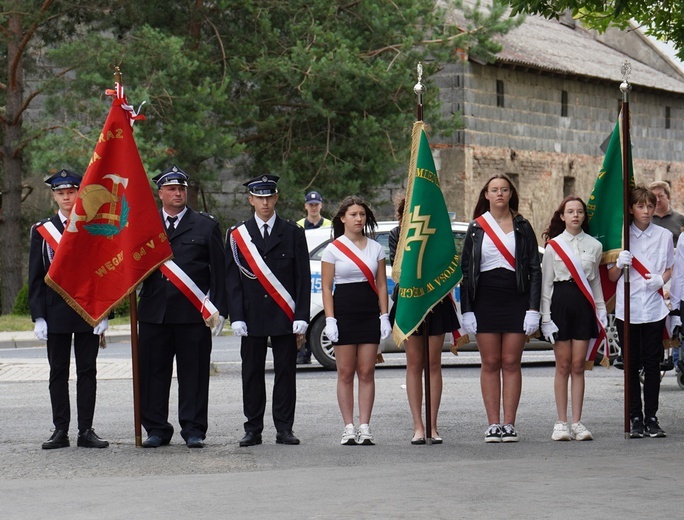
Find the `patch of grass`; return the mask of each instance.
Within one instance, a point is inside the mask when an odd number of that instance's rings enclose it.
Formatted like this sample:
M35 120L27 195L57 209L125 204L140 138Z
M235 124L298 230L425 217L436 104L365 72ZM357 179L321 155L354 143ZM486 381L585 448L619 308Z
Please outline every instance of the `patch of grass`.
M9 314L10 315L0 315L0 331L6 331L10 332L19 331L33 330L34 326L32 321L29 316Z
M30 317L28 316L10 314L8 315L0 315L0 332L33 331L34 325ZM127 315L123 317L118 317L113 320L110 320L110 325L126 325L130 324L130 319Z

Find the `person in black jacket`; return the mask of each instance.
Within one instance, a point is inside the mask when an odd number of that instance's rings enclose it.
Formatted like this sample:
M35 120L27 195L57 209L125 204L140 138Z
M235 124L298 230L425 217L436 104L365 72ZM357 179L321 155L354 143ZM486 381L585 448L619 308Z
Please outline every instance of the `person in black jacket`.
M175 428L168 422L168 407L174 355L176 359L178 386L178 416L182 437L189 448L203 448L208 426L208 410L210 359L212 347L212 334L219 335L228 312L225 291L225 253L219 224L211 215L193 211L187 204L187 174L175 165L151 179L158 185L158 195L162 203L160 214L166 228L173 254L173 261L211 301L219 312L218 322L210 330L199 310L184 293L159 270L152 273L143 283L138 307L140 376L141 384L141 419L148 436L141 446L148 448L155 448L170 443Z
M520 439L514 425L522 386L521 358L526 338L539 329L539 311L541 291L541 269L536 236L529 222L517 213L519 199L516 188L507 176L500 174L489 179L481 191L464 243L461 262L463 277L461 284L461 310L463 314L463 327L470 335L475 335L481 357L481 387L489 425L485 435L485 442L516 442ZM503 426L500 420L503 401Z
M29 260L29 304L32 318L35 323L34 332L38 340L47 341L47 353L50 366L49 387L52 409L54 431L50 439L42 444L43 449L67 448L70 444L68 433L70 423L69 372L72 337L73 337L77 376L78 447L105 448L110 444L97 436L92 427L96 397L96 362L99 349L100 337L108 328L107 317L93 328L71 308L63 298L46 284L44 278L48 271L55 253L56 241L43 238L52 235L61 236L75 202L82 176L64 169L46 179L45 183L51 187L54 198L60 209L53 217L41 221L32 227Z
M296 397L296 374L297 336L303 338L306 333L310 312L310 271L308 250L304 230L293 221L285 220L276 215L275 206L278 199L277 176L268 174L255 178L243 184L249 189L249 202L255 208L253 217L231 228L226 239L227 257L227 283L231 324L234 335L241 338L243 409L247 420L244 424L245 434L238 444L243 447L261 444L266 400L265 375L265 361L269 336L271 341L275 374L272 411L274 424L277 430L276 444L300 444L293 431Z

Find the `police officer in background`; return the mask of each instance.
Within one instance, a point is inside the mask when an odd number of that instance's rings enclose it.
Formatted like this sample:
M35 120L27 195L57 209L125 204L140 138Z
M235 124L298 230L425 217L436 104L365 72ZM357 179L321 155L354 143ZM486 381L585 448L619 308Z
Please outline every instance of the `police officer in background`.
M323 200L319 192L315 191L312 191L306 194L304 207L308 215L298 221L296 223L305 229L314 229L322 227L332 226L332 221L322 216L321 212L323 205Z
M166 228L173 254L173 261L211 301L220 313L219 321L212 330L208 328L201 313L178 287L158 270L154 272L143 282L138 309L142 423L148 435L142 446L146 448L155 448L170 443L175 428L168 422L170 388L174 355L176 359L178 388L178 415L182 436L188 448L203 448L208 426L208 408L210 361L212 346L211 334L220 335L227 311L225 292L225 255L219 223L210 215L193 211L187 204L188 175L175 165L151 179L158 185L158 195L162 203L160 214Z
M76 201L78 190L82 177L74 172L64 169L44 180L52 190L53 197L60 210L51 218L42 220L32 227L29 260L29 304L32 318L35 323L34 332L38 340L47 341L47 354L50 367L49 386L54 428L52 436L42 444L42 449L54 449L71 446L68 434L70 423L69 376L72 336L73 338L77 377L78 447L105 448L110 444L98 436L92 427L96 397L96 363L101 336L108 329L108 321L106 317L94 329L70 307L63 298L46 284L44 280L52 261L59 238L63 232L72 208Z
M241 337L242 378L245 436L238 442L241 447L261 444L266 401L265 366L268 338L271 338L275 375L273 394L273 420L277 431L276 444L300 444L293 432L296 396L296 375L297 335L304 336L307 330L310 310L310 274L308 252L304 230L295 223L278 217L274 211L278 198L277 175L262 175L243 184L249 189L249 202L254 208L254 216L231 228L226 239L227 255L227 283L231 324L234 335Z

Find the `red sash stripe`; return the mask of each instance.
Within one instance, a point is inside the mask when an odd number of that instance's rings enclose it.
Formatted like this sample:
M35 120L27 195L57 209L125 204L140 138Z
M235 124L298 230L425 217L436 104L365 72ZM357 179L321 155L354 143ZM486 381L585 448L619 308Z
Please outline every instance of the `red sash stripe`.
M511 253L505 246L495 231L483 215L475 219L478 224L483 228L487 235L492 241L499 251L513 268L515 269L515 258Z
M369 267L348 247L344 243L338 239L337 239L332 242L337 248L358 266L377 295L378 294L378 290L375 283L375 279Z

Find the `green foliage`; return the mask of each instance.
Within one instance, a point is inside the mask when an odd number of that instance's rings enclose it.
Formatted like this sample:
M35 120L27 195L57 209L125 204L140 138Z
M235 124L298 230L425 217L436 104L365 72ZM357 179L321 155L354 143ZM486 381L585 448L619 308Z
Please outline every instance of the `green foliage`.
M406 164L416 100L412 88L416 81L416 64L423 61L428 89L433 75L456 56L455 49L465 49L484 60L491 60L500 47L492 37L507 32L521 21L507 18L500 1L495 1L491 10L463 10L460 0L449 0L436 9L434 0L379 0L355 3L337 0L221 0L199 3L124 0L112 5L109 29L93 33L80 33L45 54L61 70L73 67L74 72L51 82L50 94L29 149L32 169L43 171L66 164L84 172L109 104L102 91L112 86L112 65L122 63L128 101L136 105L145 100L146 121L135 124L135 138L147 170L153 173L175 161L199 184L216 178L226 161L244 153L244 166L237 171L240 180L266 172L278 173L283 179L283 200L299 201L305 189L320 188L332 201L350 193L371 194ZM435 133L448 134L461 125L459 113L443 119L435 87L426 98L424 117ZM454 9L462 9L466 22L463 28L452 23ZM41 134L47 125L57 130Z
M12 312L12 314L21 316L30 315L30 311L28 299L28 283L25 283L17 295L15 299L14 306Z
M684 60L684 2L679 0L536 0L506 0L512 8L512 16L523 13L540 15L547 18L558 18L564 11L569 11L587 27L603 32L610 26L624 29L630 27L630 20L634 20L646 33L660 40L671 42L677 49L679 58Z

